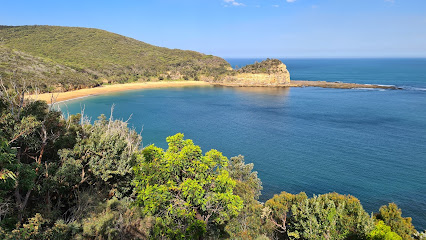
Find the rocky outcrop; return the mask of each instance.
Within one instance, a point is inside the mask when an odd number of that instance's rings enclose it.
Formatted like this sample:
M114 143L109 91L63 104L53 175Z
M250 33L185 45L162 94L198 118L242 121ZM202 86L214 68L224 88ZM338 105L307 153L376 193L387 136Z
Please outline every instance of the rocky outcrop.
M290 74L285 64L283 64L280 60L274 59L268 59L261 62L246 66L242 68L237 70L235 76L228 76L223 79L223 83L226 84L245 86L277 86L290 84Z

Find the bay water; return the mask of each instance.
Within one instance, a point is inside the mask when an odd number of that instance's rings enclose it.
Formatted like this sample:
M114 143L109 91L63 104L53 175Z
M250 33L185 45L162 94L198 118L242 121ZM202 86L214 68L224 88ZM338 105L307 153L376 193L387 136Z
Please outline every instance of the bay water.
M199 87L137 90L89 97L58 104L63 112L72 114L79 113L84 106L84 113L94 120L101 114L110 115L111 105L115 105L113 117L126 120L131 116L129 123L142 133L144 146L151 144L167 148L165 137L181 132L203 148L204 153L214 147L229 157L243 154L247 163L252 163L263 183L262 202L283 191L293 193L306 192L309 196L331 192L353 195L360 199L367 212L377 212L381 206L393 201L403 210L403 216L410 216L418 230L426 229L426 59L284 59L293 80L317 80L392 85L400 86L403 90L299 88L255 88ZM262 59L227 59L233 67L249 64Z

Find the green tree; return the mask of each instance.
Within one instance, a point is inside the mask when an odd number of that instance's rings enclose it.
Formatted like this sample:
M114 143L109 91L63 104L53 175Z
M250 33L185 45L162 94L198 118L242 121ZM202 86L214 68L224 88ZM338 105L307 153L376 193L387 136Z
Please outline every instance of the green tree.
M368 236L368 240L402 240L402 239L399 235L394 232L392 232L390 227L386 225L385 225L383 221L378 221L376 224L375 228L373 230Z
M14 89L8 89L0 83L0 141L0 163L2 178L0 182L0 226L7 230L16 229L15 225L21 228L28 218L37 213L42 213L47 225L53 228L55 220L62 219L67 222L80 221L101 202L113 197L121 198L132 193L131 181L133 172L132 168L135 163L133 153L140 148L141 137L133 130L128 128L127 123L119 120L107 119L103 116L92 125L81 115L77 115L64 119L59 111L41 101L25 100L25 90L19 90L18 86ZM5 178L6 174L13 176Z
M245 164L244 156L238 155L240 156L230 158L229 165L225 168L229 172L229 176L236 181L236 186L233 192L243 200L243 208L238 216L230 220L226 226L226 230L230 236L231 239L254 239L264 233L264 223L261 218L263 206L258 200L262 189L262 181L257 177L257 172L253 171L253 163Z
M2 134L2 138L6 139L7 143L11 148L16 149L14 159L8 163L3 162L2 164L7 164L6 168L16 176L13 186L9 185L4 188L9 196L14 196L14 202L17 220L22 222L26 208L29 202L34 200L34 195L43 194L40 187L48 177L48 166L58 160L56 153L57 149L55 142L60 136L65 129L60 112L52 110L45 102L37 101L25 101L25 88L20 88L16 85L14 90L7 89L2 85L0 105L0 130ZM45 196L46 201L50 200L50 196Z
M9 146L8 141L4 138L3 137L1 131L0 132L0 180L1 180L5 181L9 179L15 181L16 177L14 173L7 168L7 167L11 165L16 161L15 158L15 151L12 150Z
M138 164L134 167L135 175L134 184L137 197L136 204L141 207L143 212L148 215L156 218L155 235L160 236L167 236L174 239L191 238L199 238L208 233L219 231L214 234L219 234L225 225L232 217L237 216L243 205L241 198L233 193L236 184L227 171L228 159L216 150L211 150L203 155L200 147L194 144L192 140L184 140L184 135L180 133L167 138L168 146L167 151L152 145L145 148L137 156Z
M375 215L375 219L383 221L387 226L390 226L391 230L396 233L400 236L405 240L412 239L412 236L416 231L412 223L412 219L409 217L405 217L407 218L402 217L402 210L394 203L388 203L390 204L381 207L379 211L380 212Z
M276 226L277 236L281 238L302 239L365 239L367 235L372 229L372 220L362 207L358 199L349 195L346 196L335 193L331 193L317 196L308 199L305 193L295 195L284 192L279 195L275 195L272 199L268 200L265 205L269 210L269 214L266 214L271 222Z
M278 195L274 195L274 197L266 202L264 211L263 216L266 220L273 224L277 236L281 238L288 238L288 226L294 222L291 221L292 213L291 211L293 206L298 206L307 200L307 195L303 192L296 195L285 192Z
M96 186L103 187L104 191L108 189L110 196L123 197L123 194L130 194L131 190L130 184L133 172L132 169L135 163L133 153L139 149L141 138L134 130L128 128L127 123L119 120L108 119L102 114L96 122L92 125L84 121L79 133L76 139L76 143L72 149L63 149L58 152L62 163L55 176L56 180L62 183L64 188L81 189L82 186Z

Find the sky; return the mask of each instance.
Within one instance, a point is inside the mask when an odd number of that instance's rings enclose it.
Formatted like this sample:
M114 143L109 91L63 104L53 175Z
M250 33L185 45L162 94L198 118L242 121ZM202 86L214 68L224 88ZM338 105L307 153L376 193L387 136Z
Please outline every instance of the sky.
M112 1L82 0L64 1L30 0L26 1L14 0L0 0L0 25L50 25L98 28L130 37L158 46L198 51L226 58L270 57L291 58L378 57L426 57L426 0L166 0Z

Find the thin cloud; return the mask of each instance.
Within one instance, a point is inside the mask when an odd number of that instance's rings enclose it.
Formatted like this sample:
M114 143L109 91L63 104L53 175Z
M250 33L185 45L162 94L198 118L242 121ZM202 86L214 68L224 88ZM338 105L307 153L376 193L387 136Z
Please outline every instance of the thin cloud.
M235 0L224 0L224 2L232 6L244 6L246 5L240 2L238 2ZM229 5L224 5L227 6Z
M297 0L286 0L286 2L291 3L295 2Z
M272 5L272 7L278 8L280 6L278 5Z

